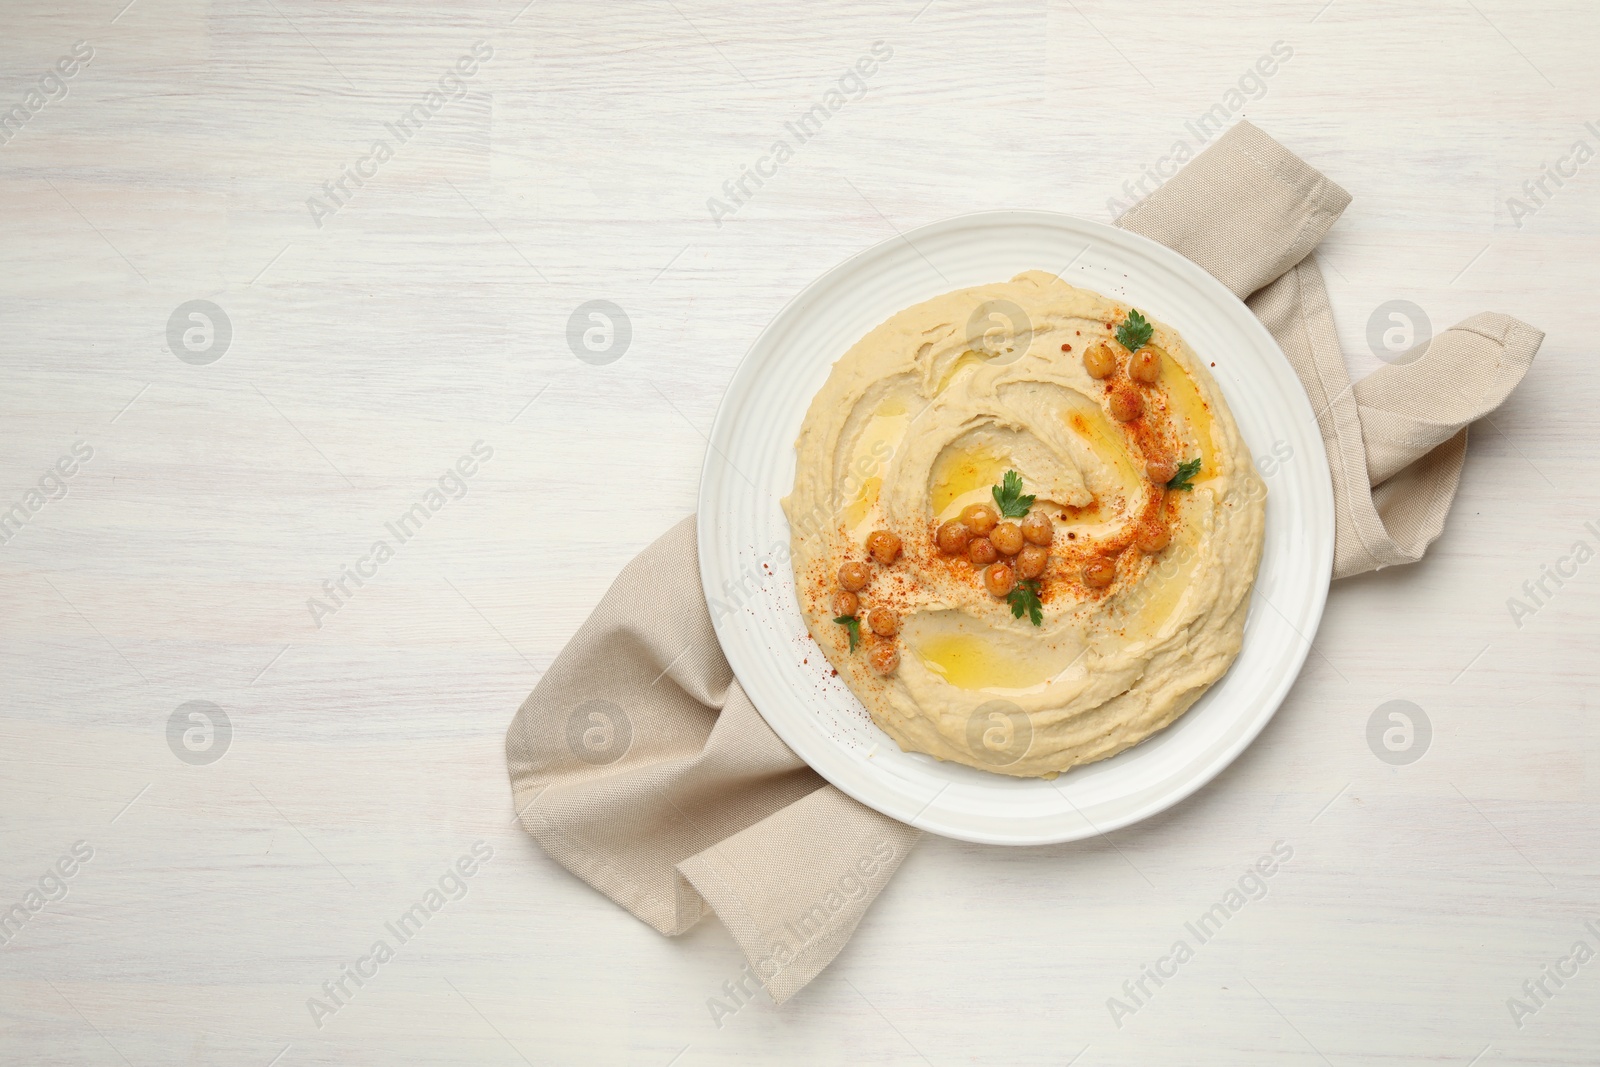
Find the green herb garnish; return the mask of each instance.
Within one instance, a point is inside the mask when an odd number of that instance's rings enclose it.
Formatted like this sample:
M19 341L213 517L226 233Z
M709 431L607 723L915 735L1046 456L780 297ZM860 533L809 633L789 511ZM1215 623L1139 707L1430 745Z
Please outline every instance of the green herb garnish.
M849 645L849 651L854 653L860 642L860 620L855 616L845 615L837 617L833 620L836 624L844 625L848 633Z
M1170 490L1192 491L1194 487L1191 480L1198 474L1201 468L1201 459L1197 457L1192 460L1182 462L1178 465L1176 474L1165 483L1165 487Z
M1150 340L1153 330L1152 326L1137 309L1132 309L1122 324L1116 329L1116 337L1123 347L1131 353L1135 352Z
M1035 496L1022 494L1023 483L1020 474L1014 470L1008 470L1004 476L1002 485L992 487L992 494L1001 515L1008 518L1017 518L1024 517L1035 500Z
M1042 625L1042 606L1038 595L1040 587L1039 581L1035 579L1022 579L1006 597L1015 618L1022 618L1025 612L1036 627Z

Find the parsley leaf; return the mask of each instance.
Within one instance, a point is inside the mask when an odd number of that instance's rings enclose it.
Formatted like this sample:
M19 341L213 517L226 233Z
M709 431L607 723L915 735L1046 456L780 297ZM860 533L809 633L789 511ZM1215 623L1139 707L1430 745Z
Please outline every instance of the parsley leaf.
M1131 309L1125 321L1116 330L1117 339L1131 354L1150 341L1153 330L1152 326L1137 309Z
M855 616L845 615L834 618L834 622L846 627L848 634L850 652L854 652L860 643L860 620Z
M1040 584L1037 579L1023 579L1007 596L1007 600L1011 607L1013 617L1021 619L1026 612L1033 625L1040 626L1043 618L1041 602L1038 595Z
M992 487L992 494L1001 515L1008 518L1019 518L1025 516L1035 500L1036 496L1022 494L1023 483L1020 474L1014 470L1008 470L1004 476L1002 485Z
M1197 457L1192 460L1182 462L1178 465L1176 474L1165 483L1165 487L1170 490L1192 491L1194 487L1191 480L1198 474L1201 468L1201 459Z

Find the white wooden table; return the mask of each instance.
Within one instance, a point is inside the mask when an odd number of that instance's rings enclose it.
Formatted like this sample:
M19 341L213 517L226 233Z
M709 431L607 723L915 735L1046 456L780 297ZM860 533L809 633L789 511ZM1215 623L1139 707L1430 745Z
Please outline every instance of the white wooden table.
M290 0L17 0L0 10L0 108L22 107L0 144L0 508L22 507L0 546L4 676L0 910L19 905L0 951L0 1062L22 1064L1066 1064L1579 1064L1600 1059L1600 963L1570 958L1575 941L1600 952L1600 703L1594 696L1598 564L1569 561L1531 616L1513 619L1507 603L1581 541L1600 548L1596 361L1600 164L1569 154L1578 139L1600 150L1600 18L1583 2L1006 3L473 0L446 5ZM1509 312L1549 331L1533 373L1491 424L1479 426L1448 532L1423 564L1339 584L1301 681L1261 739L1217 781L1174 811L1092 843L1018 851L924 839L834 965L783 1010L758 1000L716 1026L707 1005L744 962L716 920L669 942L547 860L512 822L501 744L509 717L624 562L693 507L704 439L726 379L761 326L813 275L896 231L972 209L1042 207L1098 219L1210 109L1232 105L1355 193L1322 261L1355 374L1376 369L1367 320L1387 300L1413 300L1439 329L1481 309ZM1421 707L1433 732L1420 761L1392 765L1368 747L1368 718L1393 699ZM632 336L613 362L580 361L567 339L569 316L591 299L622 307ZM1187 929L1278 841L1294 854L1204 945ZM367 954L393 921L438 884L462 891L382 963ZM788 129L882 41L873 70L804 144ZM1136 1003L1124 989L1182 939L1193 954ZM328 1013L307 1008L347 965L369 974ZM387 528L441 483L445 495L403 544ZM1516 208L1547 163L1568 175Z

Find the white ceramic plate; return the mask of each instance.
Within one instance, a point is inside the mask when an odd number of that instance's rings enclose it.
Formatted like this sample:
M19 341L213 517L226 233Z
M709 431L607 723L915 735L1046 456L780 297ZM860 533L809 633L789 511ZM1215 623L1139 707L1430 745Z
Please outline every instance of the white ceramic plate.
M828 781L867 806L932 833L989 844L1038 844L1075 840L1136 822L1179 802L1215 776L1251 742L1275 712L1303 664L1323 611L1331 570L1334 530L1331 486L1321 439L1308 400L1276 342L1240 301L1202 269L1165 247L1131 233L1064 215L1032 211L998 211L963 216L925 226L859 253L811 282L764 330L734 374L718 413L702 475L698 511L698 546L702 580L723 649L742 687L777 734ZM1240 655L1230 671L1171 727L1115 757L1072 770L1052 782L1006 777L903 751L877 728L810 639L799 611L787 550L790 532L778 501L793 487L796 439L807 407L837 359L871 328L905 307L955 289L1005 280L1027 269L1042 269L1132 305L1175 328L1212 369L1269 488L1264 551Z

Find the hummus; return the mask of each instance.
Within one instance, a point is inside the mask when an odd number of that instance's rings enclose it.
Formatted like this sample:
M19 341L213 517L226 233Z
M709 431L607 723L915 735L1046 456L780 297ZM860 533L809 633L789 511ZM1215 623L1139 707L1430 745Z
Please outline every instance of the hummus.
M1044 777L1116 754L1171 724L1226 672L1238 652L1262 545L1266 491L1210 371L1177 333L1128 306L1032 270L1006 282L955 291L899 312L846 351L812 402L798 438L795 488L785 500L800 607L812 636L877 724L904 749L1013 776ZM1020 557L1017 524L1042 548Z

